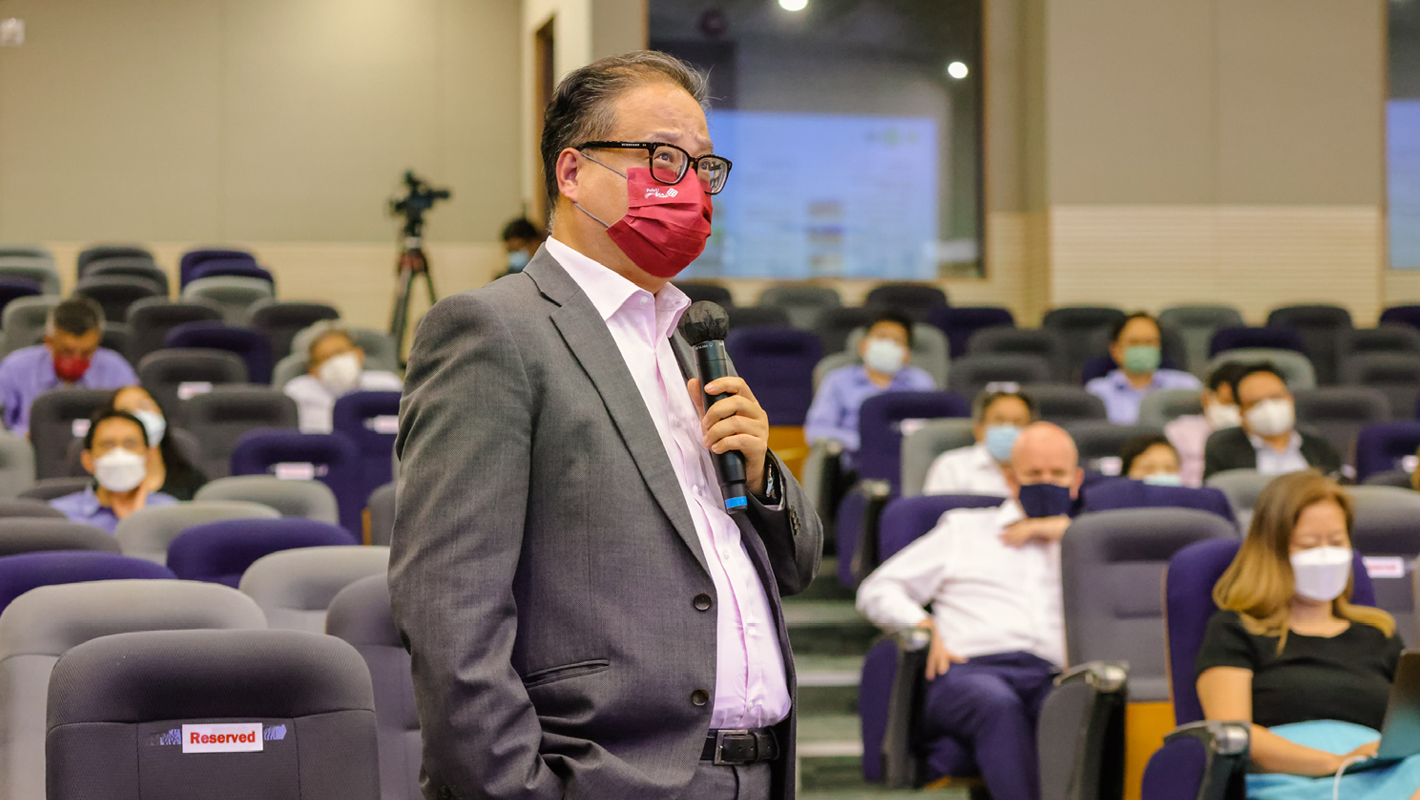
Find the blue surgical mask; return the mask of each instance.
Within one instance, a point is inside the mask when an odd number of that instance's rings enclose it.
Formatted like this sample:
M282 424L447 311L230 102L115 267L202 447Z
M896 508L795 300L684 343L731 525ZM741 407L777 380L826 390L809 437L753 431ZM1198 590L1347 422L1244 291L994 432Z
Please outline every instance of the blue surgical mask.
M530 256L524 251L519 250L507 253L507 265L509 272L520 272L526 267L530 260Z
M1143 483L1158 486L1171 486L1175 487L1182 486L1182 481L1180 473L1169 473L1157 473L1146 476L1142 478Z
M984 443L993 459L1000 463L1006 463L1010 461L1014 444L1021 430L1013 425L997 425L986 428Z
M1026 516L1033 518L1042 518L1069 514L1073 505L1070 487L1044 483L1023 485L1019 489L1018 500Z

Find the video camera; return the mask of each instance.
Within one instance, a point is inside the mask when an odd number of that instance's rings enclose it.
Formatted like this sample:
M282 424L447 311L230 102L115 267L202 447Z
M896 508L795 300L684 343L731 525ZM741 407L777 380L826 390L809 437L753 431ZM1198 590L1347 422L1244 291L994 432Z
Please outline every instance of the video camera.
M451 195L451 190L433 188L425 181L416 176L411 169L404 174L403 181L408 188L405 197L390 199L390 209L392 214L405 216L404 232L406 236L415 237L421 236L425 212L432 208L436 202L449 199Z

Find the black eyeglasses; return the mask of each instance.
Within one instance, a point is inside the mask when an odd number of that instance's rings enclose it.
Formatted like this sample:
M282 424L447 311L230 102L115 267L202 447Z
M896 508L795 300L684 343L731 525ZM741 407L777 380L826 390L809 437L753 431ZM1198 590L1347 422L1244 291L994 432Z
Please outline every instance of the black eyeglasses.
M684 150L672 144L653 142L591 141L576 147L578 151L594 148L623 149L644 149L648 151L648 161L652 176L658 182L668 185L678 184L693 166L698 177L709 186L708 194L715 195L722 191L733 164L726 158L711 154L693 158Z

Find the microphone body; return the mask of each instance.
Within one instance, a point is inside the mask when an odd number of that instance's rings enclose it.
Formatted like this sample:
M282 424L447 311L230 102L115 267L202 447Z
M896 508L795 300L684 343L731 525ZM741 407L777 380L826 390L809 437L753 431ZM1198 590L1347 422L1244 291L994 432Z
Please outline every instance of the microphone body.
M731 513L742 512L748 507L746 483L746 462L743 454L737 451L729 451L719 454L712 454L726 510ZM707 411L716 401L731 395L725 394L711 395L704 392L704 387L717 379L730 376L730 364L723 339L712 339L693 345L693 349L704 402Z

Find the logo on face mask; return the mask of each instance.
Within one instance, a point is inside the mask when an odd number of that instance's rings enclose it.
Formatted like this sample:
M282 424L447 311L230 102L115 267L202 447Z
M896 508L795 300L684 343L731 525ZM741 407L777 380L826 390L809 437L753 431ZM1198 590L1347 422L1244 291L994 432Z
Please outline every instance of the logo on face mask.
M653 197L667 199L677 197L679 193L674 187L663 190L655 188L647 188L645 198Z

